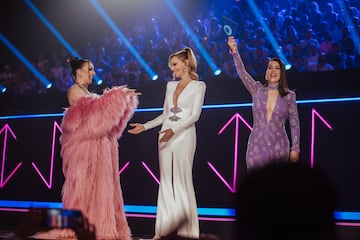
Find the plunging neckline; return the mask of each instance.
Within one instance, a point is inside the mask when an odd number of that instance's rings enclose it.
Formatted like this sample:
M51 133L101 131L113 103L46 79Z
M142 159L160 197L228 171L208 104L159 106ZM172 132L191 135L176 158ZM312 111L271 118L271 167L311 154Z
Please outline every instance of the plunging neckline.
M278 99L279 98L279 94L278 92L275 98L274 104L272 110L271 108L269 112L268 110L269 96L269 90L267 90L266 102L265 106L266 114L266 121L268 125L272 119L273 113L276 108ZM268 116L269 114L269 118Z
M190 80L190 81L185 84L185 85L179 93L176 99L176 102L174 98L175 98L175 93L179 85L180 81L178 81L178 84L177 82L176 87L173 93L173 103L174 107L177 107L178 105L178 101L181 95L185 90L188 86L193 80Z

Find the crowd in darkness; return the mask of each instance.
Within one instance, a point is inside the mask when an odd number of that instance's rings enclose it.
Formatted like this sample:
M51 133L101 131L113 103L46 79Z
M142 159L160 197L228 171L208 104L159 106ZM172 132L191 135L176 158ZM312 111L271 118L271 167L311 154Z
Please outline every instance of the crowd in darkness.
M227 37L223 30L223 16L227 16L238 24L235 35L239 42L239 49L247 69L253 75L263 75L269 57L277 56L278 51L282 51L288 60L297 71L327 71L360 68L359 46L356 45L360 35L360 24L359 1L351 0L344 1L344 9L341 9L335 0L321 1L309 1L305 0L279 1L270 0L256 2L265 23L280 47L274 50L265 31L264 26L255 17L249 6L242 1L237 2L230 8L220 12L215 5L186 19L192 31L217 65L223 70L221 75L230 78L238 77L226 44ZM207 81L213 77L213 73L189 34L178 22L175 17L171 19L161 19L161 17L155 17L148 21L141 19L125 34L131 43L149 66L159 75L158 81L166 82L171 79L171 74L168 68L168 54L188 46L194 49L199 60L199 67L198 72L202 80ZM93 61L99 78L103 80L102 87L125 84L140 89L152 83L149 75L128 49L123 41L115 33L104 37L100 44L95 44L89 41L82 48L77 50L80 55ZM64 49L49 55L40 53L36 59L32 59L32 64L51 82L56 90L63 92L72 84L73 80L66 60L69 56L68 52ZM1 67L0 82L11 94L38 93L44 93L49 92L24 65L8 63ZM349 18L346 18L344 13L348 13Z

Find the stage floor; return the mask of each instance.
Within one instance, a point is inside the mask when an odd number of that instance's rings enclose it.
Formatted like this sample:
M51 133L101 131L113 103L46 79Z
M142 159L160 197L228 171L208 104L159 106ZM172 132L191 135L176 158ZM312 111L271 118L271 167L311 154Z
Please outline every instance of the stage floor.
M231 222L209 221L200 220L201 239L211 240L235 240L235 222ZM133 236L133 240L147 239L151 239L153 235L155 219L151 218L138 218L130 217L128 219L128 223L131 229ZM18 223L22 218L21 214L17 213L6 213L6 217L4 212L0 212L0 239L5 239L4 237L15 229ZM360 226L337 226L337 230L340 240L360 240ZM30 237L27 239L44 239L40 238Z

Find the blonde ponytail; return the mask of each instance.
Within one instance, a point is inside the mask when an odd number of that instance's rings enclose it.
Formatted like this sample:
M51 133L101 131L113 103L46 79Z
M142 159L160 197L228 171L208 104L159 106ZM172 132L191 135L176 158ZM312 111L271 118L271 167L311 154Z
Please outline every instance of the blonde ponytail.
M199 80L199 77L197 73L196 74L197 68L197 60L194 53L192 49L188 47L185 47L184 49L174 53L169 56L168 66L171 67L170 64L170 60L174 57L178 57L181 61L186 63L187 61L187 64L186 64L189 69L189 74L191 79L194 80Z

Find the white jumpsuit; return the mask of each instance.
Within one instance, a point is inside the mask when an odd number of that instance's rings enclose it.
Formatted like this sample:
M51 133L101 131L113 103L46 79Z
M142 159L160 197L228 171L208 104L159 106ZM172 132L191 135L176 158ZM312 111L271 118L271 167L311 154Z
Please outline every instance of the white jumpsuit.
M168 142L159 142L159 161L160 181L157 204L157 213L155 227L155 234L154 239L158 239L176 230L179 236L191 238L199 238L199 226L196 199L193 184L192 172L193 162L196 146L196 133L195 124L198 120L200 116L204 100L206 86L204 82L193 80L187 85L178 98L177 107L181 109L176 115L179 119L177 121L171 120L174 114L171 110L174 106L173 99L173 95L179 81L170 81L167 85L163 109L163 113L154 119L145 123L144 126L146 130L158 126L162 124L161 130L165 130L171 128L175 134ZM163 135L159 134L159 139Z

